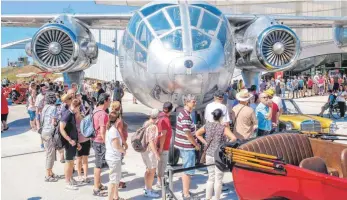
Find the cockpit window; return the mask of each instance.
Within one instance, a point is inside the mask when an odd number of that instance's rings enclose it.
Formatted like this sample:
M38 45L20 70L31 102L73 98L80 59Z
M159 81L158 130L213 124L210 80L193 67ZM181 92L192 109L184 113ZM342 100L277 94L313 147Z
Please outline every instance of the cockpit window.
M200 15L200 11L201 13L200 9L193 7L189 7L190 22L191 26L195 26L196 27L198 23Z
M126 50L132 49L133 45L134 42L132 38L126 30L123 37L123 44Z
M140 22L142 23L140 24L136 34L136 40L140 42L141 44L147 48L148 48L149 45L153 39L153 37L150 31L144 22Z
M205 9L209 11L217 16L220 16L222 13L215 7L210 5L204 4L192 4L194 5Z
M195 29L192 29L192 36L193 50L196 51L205 49L209 48L209 47L211 43L211 38L203 33Z
M170 7L172 8L168 8L167 11L171 19L176 27L181 26L181 16L179 7Z
M218 35L219 36L217 36L221 43L224 48L224 46L225 45L227 38L227 27L225 22L223 21L220 28Z
M142 10L141 11L141 12L145 17L165 7L172 5L175 5L173 4L156 4L145 8Z
M181 51L183 50L182 39L182 30L178 29L180 30L176 30L171 33L167 35L162 38L161 39L162 42L165 48L175 50Z
M160 12L155 14L155 15L150 17L149 20L148 20L154 30L158 35L158 36L172 29L164 14L163 14L161 10Z
M141 17L136 13L131 19L128 26L128 31L134 36L135 36L136 30L137 27L141 19Z
M146 63L147 59L147 52L138 44L136 44L135 49L135 61L143 63Z
M199 27L202 29L207 33L213 36L215 35L215 32L219 22L219 18L216 17L207 12L204 12L204 13L201 26Z

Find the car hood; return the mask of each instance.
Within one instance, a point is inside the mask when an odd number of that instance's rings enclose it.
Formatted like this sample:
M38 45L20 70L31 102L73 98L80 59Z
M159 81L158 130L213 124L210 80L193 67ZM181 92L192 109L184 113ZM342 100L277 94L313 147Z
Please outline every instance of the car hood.
M330 125L333 121L330 119L320 117L311 115L281 115L279 119L280 121L287 122L292 122L295 128L297 129L300 127L300 123L307 120L315 120L320 122L322 128L329 128Z

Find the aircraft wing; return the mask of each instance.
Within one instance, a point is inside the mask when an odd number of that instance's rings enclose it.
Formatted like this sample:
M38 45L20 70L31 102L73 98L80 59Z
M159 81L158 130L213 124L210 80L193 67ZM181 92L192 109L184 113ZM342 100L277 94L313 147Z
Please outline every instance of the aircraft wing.
M292 28L330 28L334 26L335 25L347 25L347 16L337 17L333 16L329 17L325 16L322 17L318 16L301 16L279 15L263 15L241 14L225 14L226 18L232 23L237 25L241 25L254 20L260 17L262 17L266 16L274 19Z
M125 29L129 20L133 14L129 13L126 13L124 14L79 14L71 15L75 18L83 22L91 28L94 29ZM40 27L46 23L60 15L55 15L1 15L1 26L14 27Z

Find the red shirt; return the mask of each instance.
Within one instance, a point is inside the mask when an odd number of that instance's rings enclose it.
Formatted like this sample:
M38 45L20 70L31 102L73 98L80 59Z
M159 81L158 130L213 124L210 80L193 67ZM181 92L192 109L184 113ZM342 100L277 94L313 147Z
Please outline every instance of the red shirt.
M165 142L164 144L163 151L169 151L170 145L172 134L172 128L169 117L164 113L162 111L159 115L158 127L158 131L160 135L159 136L159 142L161 135L162 131L165 130L167 131L166 136Z
M95 131L95 135L96 135L94 139L92 139L96 142L100 143L104 143L104 141L100 133L100 127L104 126L106 131L106 126L108 122L109 118L107 113L105 111L98 108L92 113L94 113L93 118Z
M278 105L277 104L273 102L272 105L272 121L273 123L277 123L277 114L279 111Z
M1 114L8 114L9 112L7 99L6 99L4 94L2 92L1 94Z
M308 80L308 84L307 82L308 87L310 87L310 89L313 85L313 80L312 79Z

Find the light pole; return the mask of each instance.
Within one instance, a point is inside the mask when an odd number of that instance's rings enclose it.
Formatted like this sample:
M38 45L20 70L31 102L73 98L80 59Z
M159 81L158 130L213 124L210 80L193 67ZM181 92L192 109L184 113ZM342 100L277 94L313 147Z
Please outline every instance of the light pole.
M116 61L117 53L117 28L115 31L115 39L111 42L114 42L114 55L115 69L115 81L117 81L117 65Z

